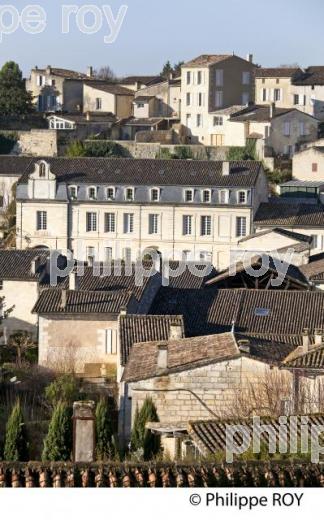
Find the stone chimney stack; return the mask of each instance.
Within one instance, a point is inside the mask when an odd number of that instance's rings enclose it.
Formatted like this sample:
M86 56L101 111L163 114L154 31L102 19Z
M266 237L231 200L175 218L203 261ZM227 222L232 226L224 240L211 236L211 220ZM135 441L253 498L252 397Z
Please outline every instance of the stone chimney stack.
M126 316L127 314L127 308L125 307L121 307L120 312L120 316Z
M78 280L76 271L73 269L69 274L69 289L74 291L78 290Z
M60 305L63 310L66 308L67 302L67 291L66 289L62 289L61 294L61 305Z
M304 329L302 334L303 338L303 345L302 343L303 350L305 353L308 352L310 344L309 331L309 329Z
M159 344L158 347L158 352L157 365L158 371L165 371L168 367L168 346L165 342L164 344Z
M248 62L253 63L253 55L252 53L248 53L246 59L246 61L250 61Z
M88 66L87 71L87 76L91 78L93 77L93 68L92 66Z
M230 173L230 165L229 161L223 161L222 164L222 175L225 176L229 175Z
M46 69L46 73L49 75L52 74L52 69L51 65L47 65Z
M169 336L169 340L177 340L182 338L182 327L180 323L175 322L171 322L170 327Z
M39 266L40 258L38 256L33 259L32 258L31 265L31 274L34 275L35 275Z
M314 333L314 337L315 341L314 342L315 346L318 346L322 344L323 342L323 330L321 329L315 329Z
M239 340L238 343L238 345L240 352L247 354L250 354L250 341L248 340Z
M276 110L276 106L274 102L273 101L270 105L270 119L272 120L274 118Z

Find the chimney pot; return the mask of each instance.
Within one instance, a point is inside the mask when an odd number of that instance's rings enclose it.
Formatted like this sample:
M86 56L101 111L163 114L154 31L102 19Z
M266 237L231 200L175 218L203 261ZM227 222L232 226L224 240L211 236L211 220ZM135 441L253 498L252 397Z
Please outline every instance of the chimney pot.
M250 354L250 341L248 340L239 340L238 343L239 350L243 353Z
M246 59L248 61L251 63L253 63L253 55L252 53L248 53Z
M230 173L230 162L228 161L223 161L222 166L222 175L225 176L229 175Z
M167 369L168 367L168 346L165 342L165 344L159 344L158 347L158 352L157 367L159 371L163 371Z

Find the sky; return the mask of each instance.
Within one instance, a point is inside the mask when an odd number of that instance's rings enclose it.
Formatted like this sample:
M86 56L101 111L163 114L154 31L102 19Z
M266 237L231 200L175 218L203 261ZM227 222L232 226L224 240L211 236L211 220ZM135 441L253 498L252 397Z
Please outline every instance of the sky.
M32 0L32 4L42 7L46 16L46 22L38 20L35 25L43 31L38 34L30 34L30 27L20 14L28 7L28 0L8 0L0 6L0 65L9 60L17 61L27 77L32 67L58 66L85 72L89 64L96 68L109 65L117 75L148 74L159 73L167 59L174 63L191 59L201 54L234 53L243 57L250 53L254 54L254 62L266 67L297 63L301 66L324 64L324 0L119 0L91 0L87 2L80 0ZM69 29L65 23L65 31L62 35L62 5L76 6L69 18ZM114 18L118 20L119 8L127 6L120 14L120 29L112 33L109 7ZM114 39L111 34L115 34L115 41L106 44L103 38ZM2 8L4 4L12 6L10 13ZM87 15L85 5L93 5ZM93 33L85 35L84 30Z

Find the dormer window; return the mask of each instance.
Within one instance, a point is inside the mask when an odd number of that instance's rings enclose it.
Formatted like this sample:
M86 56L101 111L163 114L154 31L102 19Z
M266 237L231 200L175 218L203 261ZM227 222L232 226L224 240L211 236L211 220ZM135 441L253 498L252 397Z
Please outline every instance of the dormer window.
M247 202L247 192L245 191L239 191L238 194L238 203L241 204L246 204Z
M192 189L186 189L184 194L185 202L189 202L187 203L193 202L194 198L194 190Z
M126 201L130 201L128 202L134 201L134 188L129 187L131 188L126 188L125 197Z
M90 200L96 200L97 198L97 188L95 187L89 187L88 192L88 196Z
M211 190L207 189L202 191L202 202L205 203L210 203L211 201Z
M69 189L69 193L70 197L72 200L76 200L77 198L78 193L78 189L77 186L70 186Z
M219 194L220 202L220 204L228 204L229 202L229 191L227 190L221 190Z
M39 177L41 178L45 178L46 176L46 164L44 163L40 163L39 168Z
M116 190L114 187L108 187L106 192L107 200L111 201L115 200Z
M154 202L159 202L160 198L160 189L158 188L152 188L151 191L151 201Z

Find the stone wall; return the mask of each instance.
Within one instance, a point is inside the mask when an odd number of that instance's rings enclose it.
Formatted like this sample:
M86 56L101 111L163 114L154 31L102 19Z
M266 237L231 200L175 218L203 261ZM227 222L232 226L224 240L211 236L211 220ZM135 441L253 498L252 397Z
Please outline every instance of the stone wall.
M58 154L57 133L56 130L51 130L47 129L41 130L36 130L34 129L29 131L20 131L18 140L13 150L12 149L12 154L22 155L39 156L47 156L51 157L59 155Z
M186 148L194 159L205 160L210 160L221 161L226 160L227 154L230 148L228 147L219 147L199 145L185 145L169 144L167 145L159 143L139 142L118 140L117 143L125 150L126 154L133 158L146 159L163 158L168 152L172 154L176 153L177 149L182 148Z

